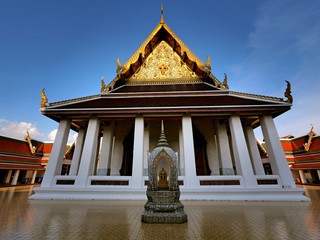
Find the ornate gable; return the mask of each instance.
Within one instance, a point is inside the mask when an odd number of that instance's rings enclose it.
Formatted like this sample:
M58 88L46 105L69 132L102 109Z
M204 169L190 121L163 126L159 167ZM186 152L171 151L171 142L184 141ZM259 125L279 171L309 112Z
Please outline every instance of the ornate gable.
M154 30L127 62L123 66L118 58L117 64L117 76L107 87L103 81L101 92L108 92L125 85L140 84L172 84L202 82L210 83L214 88L228 89L226 79L222 84L211 72L210 60L209 56L205 64L195 56L192 52L175 34L165 23L162 17L160 22Z
M201 82L200 78L188 67L186 63L182 61L178 54L163 40L156 47L149 55L141 66L133 76L129 78L127 82L130 84L141 83L149 82L149 83L153 82L157 83L162 82Z

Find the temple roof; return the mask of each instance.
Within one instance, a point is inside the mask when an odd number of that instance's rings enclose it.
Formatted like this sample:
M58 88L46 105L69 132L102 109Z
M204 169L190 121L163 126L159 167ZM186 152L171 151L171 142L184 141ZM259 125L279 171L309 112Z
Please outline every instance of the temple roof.
M113 81L100 92L111 92L119 87L124 85L143 84L188 83L194 83L205 82L211 84L216 88L227 89L227 85L222 83L211 73L210 60L209 55L206 63L202 62L167 25L162 18L160 22L138 49L124 65L121 65L119 58L118 60L117 75Z
M118 58L117 76L106 86L103 78L101 81L101 90L100 94L46 104L48 100L43 89L41 94L41 113L59 122L63 118L73 118L73 128L86 127L85 119L91 116L98 116L104 119L118 117L133 117L140 113L148 117L163 115L178 116L187 113L196 116L207 116L224 117L235 113L244 117L247 123L257 127L259 123L258 115L269 114L275 117L290 109L292 104L291 86L288 80L285 94L286 100L281 98L229 91L226 74L222 83L211 73L210 58L204 63L186 46L166 24L162 16L161 21L137 50L123 66Z

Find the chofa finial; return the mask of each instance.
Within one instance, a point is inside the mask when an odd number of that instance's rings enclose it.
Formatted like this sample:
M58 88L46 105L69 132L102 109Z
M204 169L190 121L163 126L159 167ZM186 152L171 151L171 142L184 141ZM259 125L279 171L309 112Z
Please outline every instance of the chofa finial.
M210 72L211 70L211 60L209 55L208 54L207 59L205 64L205 68Z
M40 107L43 108L47 107L47 105L46 105L48 101L48 100L45 94L45 89L43 88L41 92L41 100Z
M117 60L117 67L116 71L117 75L120 75L124 68L121 64L120 59L119 57Z
M289 81L285 80L287 82L287 86L286 90L284 94L285 97L287 97L286 103L287 102L291 104L293 102L293 98L291 94L291 85Z
M105 83L104 78L102 75L101 82L101 91L99 92L103 93L108 92L108 88Z

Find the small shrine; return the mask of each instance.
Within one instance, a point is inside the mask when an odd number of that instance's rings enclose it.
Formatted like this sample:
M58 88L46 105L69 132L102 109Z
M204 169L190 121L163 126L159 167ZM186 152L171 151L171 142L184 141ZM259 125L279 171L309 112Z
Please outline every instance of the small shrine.
M149 154L148 163L148 174L149 178L148 187L146 192L148 200L145 206L145 210L141 220L146 223L182 223L187 222L187 216L184 211L184 207L180 201L180 193L178 181L178 160L177 153L170 148L165 136L163 123L162 121L160 138L156 148Z

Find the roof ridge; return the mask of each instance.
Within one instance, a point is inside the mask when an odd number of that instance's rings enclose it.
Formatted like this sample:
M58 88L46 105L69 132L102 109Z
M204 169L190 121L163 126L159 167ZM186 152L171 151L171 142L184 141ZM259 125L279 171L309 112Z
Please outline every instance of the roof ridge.
M280 102L285 102L283 98L274 97L262 95L254 94L239 92L233 91L229 91L230 93L241 96L255 97L260 99L271 100L272 100Z
M59 101L57 102L53 102L48 104L48 107L64 104L70 103L80 100L85 100L94 98L100 96L100 94L95 94L97 95L92 95L84 97L75 98L66 100Z

